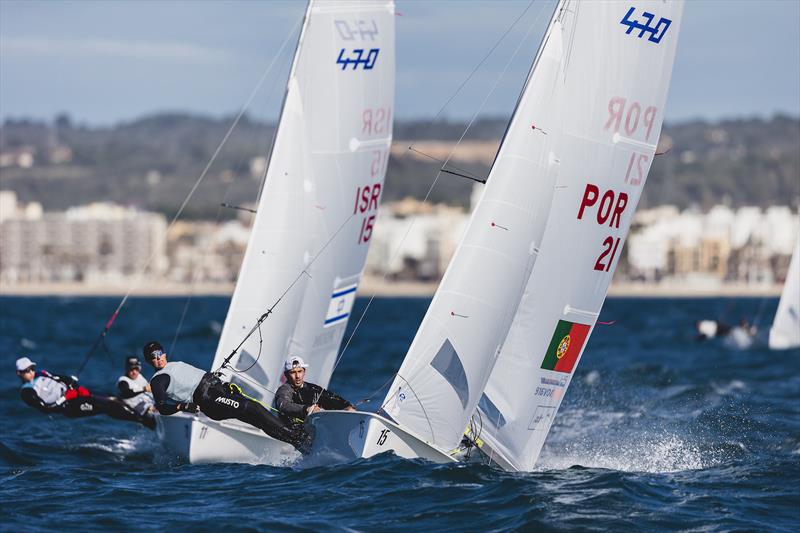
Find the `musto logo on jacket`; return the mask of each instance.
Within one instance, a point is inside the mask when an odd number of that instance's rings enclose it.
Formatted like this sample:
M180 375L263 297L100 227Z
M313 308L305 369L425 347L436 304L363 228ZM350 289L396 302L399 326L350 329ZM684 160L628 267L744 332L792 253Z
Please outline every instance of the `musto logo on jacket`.
M215 401L218 403L220 403L228 405L238 409L239 407L239 402L229 398L222 397L218 397Z

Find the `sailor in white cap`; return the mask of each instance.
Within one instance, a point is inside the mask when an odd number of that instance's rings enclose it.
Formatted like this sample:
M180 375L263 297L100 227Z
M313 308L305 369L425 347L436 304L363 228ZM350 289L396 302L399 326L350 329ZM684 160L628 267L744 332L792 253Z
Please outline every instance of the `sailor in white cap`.
M355 409L352 404L343 398L315 384L305 381L306 370L309 366L300 356L290 356L286 361L284 367L284 374L286 381L276 392L274 403L284 420L294 425L301 425L305 418L310 414L324 410L343 410L354 411Z
M16 372L23 384L20 390L21 399L27 404L42 412L50 414L60 414L70 418L74 418L105 414L117 419L138 422L151 429L155 429L155 421L152 416L139 416L120 401L110 397L96 396L83 386L78 385L76 377L51 374L45 370L36 370L36 364L28 357L20 357L16 362Z

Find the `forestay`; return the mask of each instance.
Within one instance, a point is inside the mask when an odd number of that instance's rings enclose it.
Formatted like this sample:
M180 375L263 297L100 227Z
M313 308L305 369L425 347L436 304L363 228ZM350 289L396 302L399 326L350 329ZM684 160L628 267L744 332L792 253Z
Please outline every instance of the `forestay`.
M552 60L557 64L558 78L549 102L538 102L525 114L525 121L539 123L552 141L553 156L560 164L541 249L512 325L479 405L480 423L479 443L485 453L506 469L527 471L532 469L601 310L658 143L683 9L681 1L591 2L564 1L559 7L551 31L549 47L560 52ZM533 175L530 180L548 182L551 176ZM555 120L541 121L543 115Z
M232 360L237 371L248 369L244 380L262 385L254 390L263 401L270 402L282 378L282 365L287 355L301 355L310 365L308 380L327 386L355 297L380 200L391 141L394 94L394 6L392 1L312 1L309 5L290 74L284 105L260 203L237 283L212 367L216 370L262 315L274 304L302 272L306 271Z
M779 303L773 323L769 333L769 348L774 349L786 349L800 346L800 241L798 241L794 250Z
M527 80L489 176L484 193L474 211L464 236L444 276L405 359L384 401L384 410L401 425L443 450L452 449L458 444L484 387L538 253L560 165L553 148L559 136L537 129L551 127L559 122L556 87L559 83L556 59L562 57L561 41L552 41L535 62L534 75Z

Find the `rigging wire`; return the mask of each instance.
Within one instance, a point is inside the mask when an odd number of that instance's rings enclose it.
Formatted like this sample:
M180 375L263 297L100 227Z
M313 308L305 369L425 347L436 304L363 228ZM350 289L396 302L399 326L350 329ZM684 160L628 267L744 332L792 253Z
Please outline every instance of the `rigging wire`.
M278 59L301 23L296 23L290 31L278 51L273 57L271 61L262 74L254 89L240 110L207 164L168 225L166 230L167 234L178 220L189 201L202 182L224 146L263 84ZM78 377L99 345L104 339L125 304L135 289L139 287L143 280L145 273L157 254L157 250L154 250L139 270L135 282L129 288L107 322L104 328L84 358L76 374Z
M260 330L260 326L270 315L282 300L299 281L305 275L311 277L308 270L312 266L356 214L350 214L319 250L291 283L266 312L261 315L252 329L247 334L237 347L233 349L220 366L215 372L218 372L227 367L231 359L251 336L256 330ZM230 367L235 371L237 369ZM253 366L251 365L248 370Z
M531 0L525 8L494 44L468 75L444 104L440 108L433 118L428 123L429 127L437 121L444 110L456 97L485 62L505 39L517 24L524 16L536 0ZM416 142L415 140L408 148L410 150Z
M475 112L458 140L450 151L442 166L437 173L422 202L427 202L441 175L443 170L468 132L503 78L525 42L542 15L543 10L538 14L517 46L514 52L506 63L502 72L496 79L491 89L485 96L479 107ZM333 367L332 372L337 368L376 296L373 292L344 346ZM416 220L412 219L409 224L407 229L396 248L389 262L394 261L402 248L403 244L413 228ZM532 0L523 12L503 35L502 40L524 15L533 3ZM388 278L388 272L383 277L383 282ZM399 373L394 374L405 381ZM478 66L486 60L487 54ZM493 51L500 41L492 47ZM408 150L413 150L413 143ZM458 91L464 86L463 82ZM470 75L474 75L474 70ZM447 103L453 100L449 99Z
M168 353L174 353L187 313L194 295L194 290L201 276L202 270L198 269L193 274L190 286L190 291L183 308L179 322L177 327ZM230 181L226 186L223 194L222 201L218 207L216 217L216 224L218 224L222 218L222 209L227 207L256 214L256 210L250 209L240 206L227 205L226 201L234 181ZM261 100L262 104L260 111L263 112L266 107L265 103L269 101L272 97L278 84L279 76L272 76L273 81L265 97ZM246 156L243 154L239 159L233 174L237 176L241 169ZM265 178L265 172L261 178L258 193L259 199ZM269 153L275 138L274 133L267 153ZM213 243L208 243L207 249L211 247ZM199 264L203 264L202 258Z

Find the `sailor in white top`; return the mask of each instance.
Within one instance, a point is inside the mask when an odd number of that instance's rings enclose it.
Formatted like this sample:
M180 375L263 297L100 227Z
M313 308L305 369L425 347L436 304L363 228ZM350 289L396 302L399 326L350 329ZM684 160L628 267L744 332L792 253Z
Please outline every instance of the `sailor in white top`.
M150 386L147 380L141 373L141 364L136 356L129 356L125 362L125 374L117 379L118 396L121 400L138 414L151 413L155 412L155 404Z

